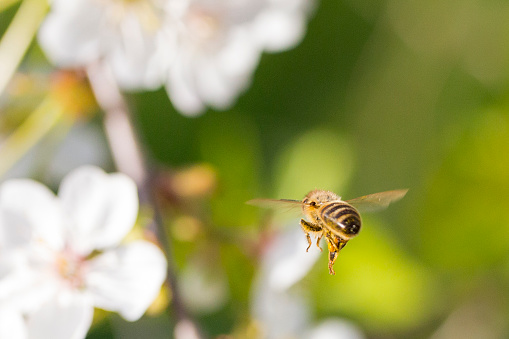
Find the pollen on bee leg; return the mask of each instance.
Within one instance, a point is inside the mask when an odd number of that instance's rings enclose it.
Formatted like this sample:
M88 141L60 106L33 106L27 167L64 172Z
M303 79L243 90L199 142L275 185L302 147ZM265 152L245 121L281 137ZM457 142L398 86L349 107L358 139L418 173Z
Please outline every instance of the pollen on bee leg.
M333 266L337 257L338 253L339 252L329 252L329 264L328 262L329 274L331 275L335 275L335 270L334 272Z
M337 258L339 250L340 249L338 245L337 240L336 238L331 236L332 235L326 235L327 245L328 243L329 257L329 261L328 266L330 275L335 275L335 270L334 272L333 266Z

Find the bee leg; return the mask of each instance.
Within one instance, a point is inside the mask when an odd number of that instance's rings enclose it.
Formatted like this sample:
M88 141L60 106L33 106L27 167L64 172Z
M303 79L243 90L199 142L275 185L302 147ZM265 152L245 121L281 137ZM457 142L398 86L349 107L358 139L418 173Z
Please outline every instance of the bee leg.
M348 242L337 237L335 237L331 235L327 235L326 238L328 243L329 255L329 261L328 266L329 270L329 274L334 275L335 275L335 270L334 272L333 266L338 256L338 253L346 244Z
M306 235L307 240L308 242L308 246L306 250L307 253L312 244L311 239L309 233L322 232L322 228L319 226L315 224L310 223L303 219L301 219L300 223L303 230ZM321 234L320 237L321 239Z
M335 275L335 272L333 268L334 263L337 257L338 252L329 252L329 265L328 263L329 273L331 275Z
M338 252L339 250L331 235L327 235L326 238L328 246L329 254L329 261L328 266L330 275L335 275L335 270L334 272L333 266L337 257Z
M317 236L316 246L318 247L321 252L323 251L319 244L319 243L322 238L323 234L321 234Z
M306 235L308 243L308 247L306 248L306 252L308 252L309 248L310 248L312 243L311 240L309 233L306 233Z

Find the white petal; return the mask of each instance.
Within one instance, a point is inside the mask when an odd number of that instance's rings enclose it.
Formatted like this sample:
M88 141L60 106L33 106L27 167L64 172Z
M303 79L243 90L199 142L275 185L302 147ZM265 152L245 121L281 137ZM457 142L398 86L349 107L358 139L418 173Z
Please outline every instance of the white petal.
M263 257L261 269L257 278L254 283L252 301L252 314L260 323L265 338L299 337L308 326L310 317L308 306L304 298L291 292L289 288L303 277L313 265L320 254L317 249L308 253L305 250L307 246L305 235L298 228L292 227L277 237L270 245Z
M217 109L225 109L231 106L240 93L249 85L251 75L259 60L260 51L253 42L247 41L248 37L243 30L238 30L230 35L227 41L222 41L219 49L200 53L184 50L169 68L166 90L176 108L189 115L194 115L203 110L206 103Z
M247 31L243 29L237 29L229 35L224 47L219 51L217 56L218 60L218 65L224 73L233 78L241 77L244 78L249 76L253 72L257 65L262 51L256 43L251 40Z
M113 43L109 52L108 59L119 86L125 89L155 89L163 84L163 75L166 70L166 61L162 53L158 52L156 42L158 38L154 35L158 32L149 31L143 27L138 18L133 13L129 13L120 24L120 33Z
M187 116L194 116L198 115L205 110L205 106L203 100L199 95L195 87L193 69L194 65L191 64L191 56L176 60L168 72L168 80L165 87L169 97L176 108Z
M166 275L166 259L158 247L146 241L137 241L102 254L90 261L90 269L86 275L86 282L87 290L94 300L94 306L108 310L118 312L127 320L134 321L141 317L148 307L157 296Z
M53 275L51 270L46 270L47 266L39 267L32 262L40 258L32 258L29 251L21 252L8 251L3 253L0 257L0 305L13 308L25 312L30 312L38 308L50 298L54 295L59 286L56 275ZM35 252L36 256L40 253Z
M160 33L160 21L164 13L162 8L163 2L152 1L125 3L117 1L105 1L74 0L70 1L57 1L52 4L52 9L40 29L38 36L39 42L48 57L52 62L61 67L82 67L103 59L112 68L120 87L127 89L154 89L162 84L166 61L159 54L156 42Z
M39 43L50 60L57 65L61 67L77 67L82 66L99 59L102 47L103 49L101 38L108 35L107 28L103 23L105 12L101 7L97 5L100 2L85 0L75 0L71 1L59 1L53 4L52 9L39 29L38 38Z
M42 241L49 245L52 249L60 249L63 245L63 236L62 215L60 207L56 198L52 192L42 184L31 180L16 179L4 182L0 188L0 247L9 248L14 248L28 245L32 241Z
M259 322L262 332L262 338L270 339L287 338L297 338L305 331L309 324L310 314L309 307L303 297L299 295L293 294L288 291L278 291L270 289L265 283L255 283L252 301L252 313L254 318Z
M349 322L341 319L335 319L331 318L326 320L322 322L312 330L305 336L306 338L315 339L341 338L346 339L361 339L365 338L362 332L356 326Z
M194 66L194 70L196 78L196 90L205 102L218 109L225 109L232 105L241 92L249 85L252 73L258 63L260 52L253 43L247 40L247 36L242 30L238 30L233 34L221 49L217 51L215 55L208 56L204 54Z
M64 209L72 222L68 226L68 231L72 248L79 253L87 254L96 249L103 249L117 245L134 225L138 211L138 201L137 188L132 179L120 173L108 175L97 167L85 166L70 173L62 182L59 193Z
M285 50L293 47L300 42L305 31L305 19L303 13L289 13L288 10L275 10L264 12L257 20L254 31L255 37L263 48L273 52Z
M266 279L269 288L276 290L286 290L305 276L317 260L321 254L319 250L314 244L314 240L309 252L305 252L308 244L304 233L298 227L293 227L278 236L270 246L263 257L261 272L262 279Z
M21 291L22 293L26 287L31 285L31 282L34 277L34 272L29 267L27 263L28 258L20 251L4 251L0 257L0 304L4 306Z
M85 337L91 325L93 316L93 308L88 298L81 294L65 291L56 298L48 302L36 312L30 315L28 321L28 330L30 339L81 339Z
M21 313L16 312L16 311L4 308L0 308L0 338L19 339L23 339L27 338L27 331L25 323Z

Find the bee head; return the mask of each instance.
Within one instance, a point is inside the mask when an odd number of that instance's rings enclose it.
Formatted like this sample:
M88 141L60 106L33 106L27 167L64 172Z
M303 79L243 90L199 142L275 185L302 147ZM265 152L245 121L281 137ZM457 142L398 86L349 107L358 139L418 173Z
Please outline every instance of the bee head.
M302 202L302 207L304 214L308 216L310 220L314 220L318 219L318 210L321 205L321 203L315 199L309 198L310 197L305 197Z
M320 206L320 202L315 199L312 199L308 197L305 197L302 202L304 204L310 207L311 208L318 208Z

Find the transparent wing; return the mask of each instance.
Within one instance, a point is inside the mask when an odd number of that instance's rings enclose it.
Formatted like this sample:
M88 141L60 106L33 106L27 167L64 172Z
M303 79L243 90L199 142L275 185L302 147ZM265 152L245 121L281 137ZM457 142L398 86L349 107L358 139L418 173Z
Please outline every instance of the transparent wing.
M389 204L398 200L404 197L408 190L409 189L403 189L399 190L395 190L382 192L368 195L345 201L352 205L360 211L363 212L371 212L381 210L387 208Z
M246 202L246 204L257 206L259 207L275 209L282 211L289 211L298 210L300 211L303 204L302 202L297 200L281 199L280 200L276 199L254 199Z

